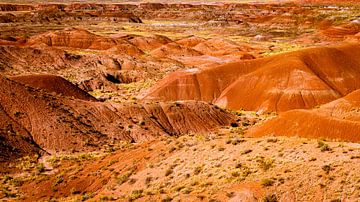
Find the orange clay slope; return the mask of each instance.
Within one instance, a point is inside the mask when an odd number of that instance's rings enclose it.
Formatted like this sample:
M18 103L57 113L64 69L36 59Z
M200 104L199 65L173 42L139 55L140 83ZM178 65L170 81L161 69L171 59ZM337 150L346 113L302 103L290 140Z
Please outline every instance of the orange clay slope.
M300 108L309 108L332 101L360 88L360 44L347 44L341 46L312 48L259 59L249 60L202 69L192 69L176 72L169 75L152 88L149 91L143 98L157 100L198 100L209 101L226 108L237 109L242 109L256 111L285 111Z
M11 79L18 82L32 87L35 88L46 90L46 91L51 93L53 92L66 96L89 101L97 101L96 98L95 98L86 92L75 86L71 83L65 79L59 76L51 75L26 75L22 76L15 76L11 77Z
M8 114L4 110L0 104L0 169L2 163L7 161L11 161L17 158L27 155L31 155L39 153L41 149L37 145L32 138L28 131L20 125ZM18 116L17 114L14 115Z
M333 140L338 140L356 142L360 142L360 90L357 90L344 97L324 105L317 109L309 110L292 110L281 114L277 117L257 127L251 129L245 134L248 136L257 137L270 135L283 136L297 136L309 138L323 138Z

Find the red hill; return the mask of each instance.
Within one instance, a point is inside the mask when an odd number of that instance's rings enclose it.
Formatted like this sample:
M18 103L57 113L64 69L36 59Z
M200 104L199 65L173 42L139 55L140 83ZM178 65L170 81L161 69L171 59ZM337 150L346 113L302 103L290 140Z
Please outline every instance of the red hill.
M356 44L349 44L340 46L312 48L278 55L260 59L249 60L201 69L192 69L173 73L154 86L145 97L145 99L172 100L200 100L209 101L227 108L236 109L242 109L258 111L285 111L300 108L309 108L332 101L360 88L360 71L358 67L360 66L360 45Z
M19 82L0 76L0 125L3 130L0 131L0 137L3 141L0 150L4 159L10 160L14 158L43 150L49 153L67 153L93 151L120 141L131 141L140 142L146 140L151 140L161 136L177 136L191 132L198 133L212 131L223 125L228 125L236 119L233 115L215 106L203 102L153 103L144 104L130 103L115 104L87 101L63 96L58 94L59 89L51 89L46 85L49 77L38 83L32 80L38 76L31 76L27 77L15 77ZM66 84L65 89L61 90L65 93L78 90ZM52 78L60 83L64 83L62 79ZM42 84L45 88L39 88ZM29 84L24 85L24 81ZM47 93L51 91L57 93Z

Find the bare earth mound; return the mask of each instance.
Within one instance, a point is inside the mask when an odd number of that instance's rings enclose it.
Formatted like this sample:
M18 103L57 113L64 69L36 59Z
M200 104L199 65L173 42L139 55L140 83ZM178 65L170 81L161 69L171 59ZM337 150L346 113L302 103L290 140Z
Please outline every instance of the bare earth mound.
M242 109L256 111L285 111L300 108L309 108L332 101L360 88L360 71L358 67L360 66L360 46L357 44L348 44L341 46L314 48L282 54L265 58L245 61L207 68L201 69L192 69L173 73L154 86L144 98L147 99L170 100L200 100L209 101L227 108L236 109Z
M247 135L256 137L269 135L284 136L297 136L309 138L322 138L334 140L350 141L355 142L360 142L360 133L359 135L360 127L360 90L357 90L344 97L324 105L318 109L308 110L292 110L281 114L277 117L263 124L248 131Z

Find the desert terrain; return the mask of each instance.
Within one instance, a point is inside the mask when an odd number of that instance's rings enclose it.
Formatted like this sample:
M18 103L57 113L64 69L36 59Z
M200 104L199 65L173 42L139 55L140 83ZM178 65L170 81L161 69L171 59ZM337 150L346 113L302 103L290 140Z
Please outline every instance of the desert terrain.
M247 202L306 201L360 201L360 174L358 170L360 163L360 2L335 0L251 1L230 0L224 1L117 1L113 0L95 1L76 1L0 0L0 201L243 201Z

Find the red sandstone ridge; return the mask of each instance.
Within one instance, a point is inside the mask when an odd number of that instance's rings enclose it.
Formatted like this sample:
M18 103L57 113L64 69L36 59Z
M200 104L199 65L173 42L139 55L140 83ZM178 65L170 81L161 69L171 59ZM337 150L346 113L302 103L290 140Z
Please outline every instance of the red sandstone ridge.
M360 142L360 96L360 90L357 90L344 97L324 105L317 109L309 110L292 110L281 114L277 117L257 127L250 129L247 133L248 136L257 137L270 135L283 136L297 136L309 138L324 138L334 140L348 141L355 142Z
M161 81L148 92L144 99L173 100L200 100L209 101L227 108L236 109L242 109L260 111L284 111L301 108L309 108L332 101L360 88L360 71L358 67L360 66L360 45L356 44L348 44L340 46L312 48L294 52L282 54L265 58L232 63L214 67L201 69L192 69L173 73Z

